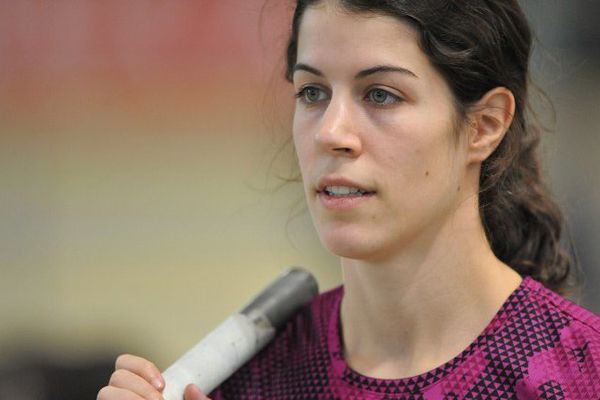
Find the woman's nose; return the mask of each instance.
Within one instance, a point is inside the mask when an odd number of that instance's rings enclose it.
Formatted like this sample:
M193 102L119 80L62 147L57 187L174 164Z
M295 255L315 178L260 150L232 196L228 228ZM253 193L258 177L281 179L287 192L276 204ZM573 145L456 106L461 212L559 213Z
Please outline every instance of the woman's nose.
M357 110L354 110L351 103L351 99L335 98L335 95L330 101L322 117L320 128L316 134L315 140L322 150L336 156L356 157L362 152L362 142L359 133L359 128Z

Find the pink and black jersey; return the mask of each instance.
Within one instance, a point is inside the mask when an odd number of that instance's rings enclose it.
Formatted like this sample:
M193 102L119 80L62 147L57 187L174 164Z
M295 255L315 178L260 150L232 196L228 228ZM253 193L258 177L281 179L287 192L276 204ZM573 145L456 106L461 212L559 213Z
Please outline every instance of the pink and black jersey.
M521 284L509 297L490 323L474 342L455 358L433 370L417 376L394 380L373 379L355 372L344 361L341 350L339 328L339 313L344 288L340 287L320 295L291 321L272 343L235 374L210 396L213 400L306 399L421 399L425 400L442 399L557 399L580 400L600 399L600 318L554 293L531 278L525 278Z

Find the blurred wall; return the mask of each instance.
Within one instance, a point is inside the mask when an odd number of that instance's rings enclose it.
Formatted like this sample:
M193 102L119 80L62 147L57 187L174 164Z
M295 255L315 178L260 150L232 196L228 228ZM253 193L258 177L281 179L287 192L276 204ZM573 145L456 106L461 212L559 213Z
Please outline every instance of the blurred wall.
M67 362L125 351L145 355L164 367L288 265L305 265L316 274L324 290L340 282L337 261L320 248L306 213L302 213L302 190L295 184L276 191L277 174L285 174L293 160L288 147L279 153L289 134L293 90L282 80L282 54L292 9L290 2L257 0L141 1L20 1L2 0L0 16L0 331L0 359L6 366L25 353ZM600 312L598 290L600 253L595 243L600 230L599 129L600 70L598 30L593 19L600 12L596 1L530 1L523 2L540 37L534 64L535 75L555 101L558 116L555 132L548 138L544 150L553 190L566 209L587 279L585 304Z
M288 136L293 92L283 81L282 55L291 8L283 2L215 0L170 2L76 1L3 1L0 14L0 310L0 359L7 360L23 351L66 360L125 350L144 354L164 366L289 265L307 265L317 274L323 288L331 287L340 279L336 262L321 251L306 215L296 216L303 193L297 184L276 191L276 175L285 172L293 160L288 152L278 153Z
M573 0L568 2L555 0L527 0L522 2L536 34L532 66L532 70L535 81L547 94L554 104L555 118L548 111L547 107L537 107L545 116L544 122L555 130L546 135L542 148L548 178L552 189L559 203L563 206L576 253L581 265L583 280L582 303L600 314L600 247L598 243L600 235L600 148L600 27L596 20L600 12L600 2L593 0Z

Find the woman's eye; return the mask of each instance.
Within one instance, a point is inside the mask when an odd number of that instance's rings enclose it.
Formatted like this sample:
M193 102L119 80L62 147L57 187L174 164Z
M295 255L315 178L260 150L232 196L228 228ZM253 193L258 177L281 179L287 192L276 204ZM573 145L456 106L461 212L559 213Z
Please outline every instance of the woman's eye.
M317 87L311 86L307 86L300 90L295 96L303 102L309 104L318 102L327 99L328 95L325 91Z
M401 101L402 99L400 97L393 94L383 89L376 88L371 90L367 93L367 100L378 105L384 105L382 106L393 104Z

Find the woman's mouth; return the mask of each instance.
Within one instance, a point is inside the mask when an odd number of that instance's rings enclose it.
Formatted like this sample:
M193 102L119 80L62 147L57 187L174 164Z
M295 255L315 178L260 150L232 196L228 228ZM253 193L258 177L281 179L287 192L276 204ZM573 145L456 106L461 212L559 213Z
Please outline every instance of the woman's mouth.
M348 211L360 206L371 199L375 193L374 191L369 191L353 186L324 186L323 189L317 192L317 196L319 199L322 206L331 211Z
M364 196L374 193L372 192L366 191L362 189L354 187L342 186L326 186L322 191L325 195L333 197L351 197Z

